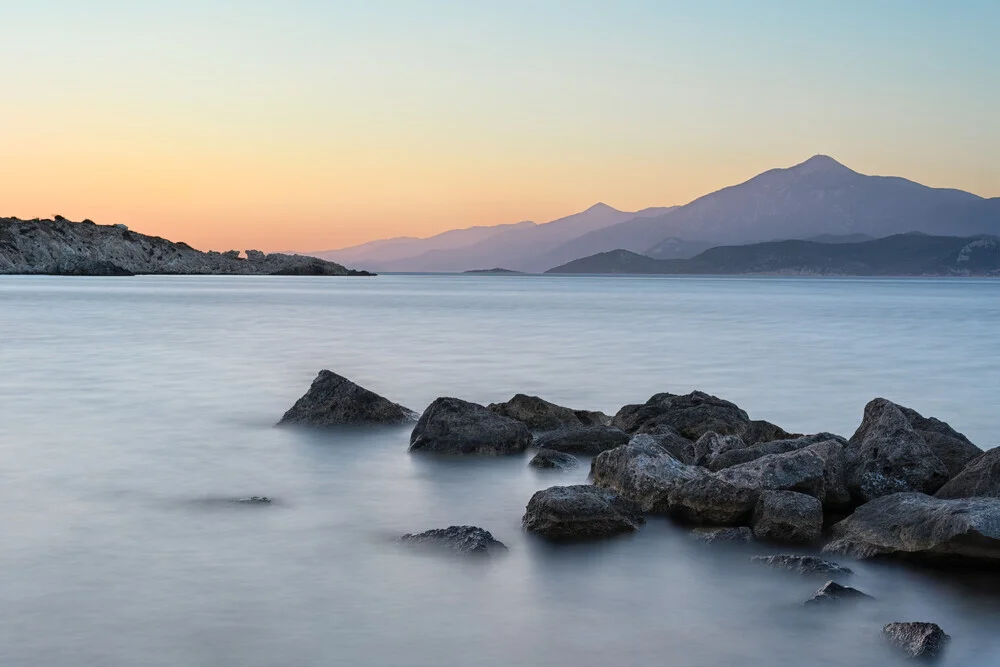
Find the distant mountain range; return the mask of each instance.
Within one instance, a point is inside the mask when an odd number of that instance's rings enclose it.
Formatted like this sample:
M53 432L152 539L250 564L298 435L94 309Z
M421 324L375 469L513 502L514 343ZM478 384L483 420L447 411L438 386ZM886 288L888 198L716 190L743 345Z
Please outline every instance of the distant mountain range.
M494 265L527 272L540 272L581 258L622 249L657 259L688 259L713 246L759 243L785 239L814 239L828 244L833 237L850 243L914 231L940 236L971 236L981 234L1000 234L1000 198L986 199L961 190L931 188L902 178L863 175L829 157L818 155L790 168L769 170L747 181L704 196L682 206L624 212L599 203L586 211L544 224L530 222L455 230L424 239L400 237L310 255L380 271L460 272Z
M668 260L656 259L624 250L615 250L572 261L547 272L562 274L692 274L715 275L752 274L886 276L1000 276L1000 237L990 236L963 237L933 236L920 233L906 233L868 241L831 243L793 240L711 248L693 258Z

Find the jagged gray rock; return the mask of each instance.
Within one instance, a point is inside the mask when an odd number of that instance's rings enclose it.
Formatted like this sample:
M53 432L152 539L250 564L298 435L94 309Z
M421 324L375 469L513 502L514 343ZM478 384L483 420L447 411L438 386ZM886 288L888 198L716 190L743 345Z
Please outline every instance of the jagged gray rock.
M240 259L231 253L201 252L185 244L134 232L121 225L98 225L88 221L79 223L61 219L52 220L0 218L0 274L112 275L151 274L240 274L263 275L373 275L363 271L353 271L335 263L307 256L247 251L247 260Z
M400 537L398 541L405 545L443 550L461 556L489 556L499 552L506 552L507 548L504 544L496 540L490 532L478 527L466 525L449 527L445 529L435 529L416 534L407 534Z
M637 530L644 521L639 508L612 491L589 485L557 486L536 492L528 502L522 523L526 530L552 540L579 540L604 538Z
M789 433L780 427L770 422L763 420L753 420L738 434L748 447L758 443L799 438L803 434L795 434Z
M693 465L695 460L695 449L693 441L682 436L672 427L663 425L639 430L635 435L648 435L654 439L657 444L683 463Z
M862 422L845 449L845 467L848 490L857 502L864 502L894 493L913 491L933 494L948 480L948 468L927 444L922 436L915 431L900 408L886 399L876 398L866 405Z
M287 411L278 423L282 425L302 425L318 427L371 425L398 425L416 421L417 413L376 394L329 370L321 370L306 393Z
M524 452L533 438L528 429L522 422L493 413L481 405L450 397L442 397L435 400L420 417L411 435L409 450L445 454L463 454L506 455Z
M967 464L965 468L949 481L936 493L936 497L947 499L979 497L1000 498L1000 446L987 451Z
M753 513L752 523L753 533L756 538L766 541L790 544L808 544L818 540L822 532L823 518L822 506L819 500L811 496L791 491L765 491L760 496Z
M780 454L798 450L820 442L834 441L846 446L847 440L839 436L828 433L815 434L800 436L793 438L759 442L740 449L732 449L721 452L710 462L709 467L716 471L736 465L749 462L770 454Z
M809 599L805 601L805 605L828 605L833 603L856 602L867 600L873 600L873 597L857 589L848 586L844 586L833 581L828 581Z
M937 624L922 622L896 622L885 625L883 629L883 636L894 646L911 658L933 658L937 656L951 638Z
M580 463L578 459L573 455L549 449L539 449L536 454L529 462L530 467L541 469L569 469L578 467Z
M643 511L663 515L669 514L668 494L678 484L707 474L703 469L681 463L656 443L655 439L646 433L634 437L625 445L601 453L591 462L591 478L595 485L615 491L625 498L637 504Z
M533 431L546 431L570 427L577 428L585 426L575 411L555 404L535 396L531 396L519 393L506 402L488 404L487 409L499 415L520 421Z
M885 557L934 562L941 564L972 564L995 568L1000 566L1000 498L939 499L921 493L898 493L875 499L858 508L852 515L834 525L831 530L833 540L823 549L830 553L844 554L861 559Z
M750 560L772 568L789 570L803 574L818 574L849 575L853 574L852 570L833 562L816 557L788 554L767 556L754 556Z
M693 529L690 534L693 539L707 543L726 542L751 542L753 539L753 533L749 527L699 527Z
M643 405L625 405L613 418L612 425L631 433L646 432L660 426L669 426L685 438L696 440L709 430L724 435L737 434L747 428L750 422L746 413L733 403L699 391L695 391L685 395L662 393L653 396Z
M694 444L694 464L715 470L714 464L721 455L729 451L746 449L746 445L739 435L723 435L710 431L703 434Z
M956 431L947 423L933 417L927 418L910 408L897 405L912 427L923 439L932 452L945 464L949 477L953 477L961 472L968 463L984 452L962 434Z
M533 441L536 446L562 452L586 456L593 456L628 443L630 439L629 435L615 426L597 426L566 428L548 432L537 436Z

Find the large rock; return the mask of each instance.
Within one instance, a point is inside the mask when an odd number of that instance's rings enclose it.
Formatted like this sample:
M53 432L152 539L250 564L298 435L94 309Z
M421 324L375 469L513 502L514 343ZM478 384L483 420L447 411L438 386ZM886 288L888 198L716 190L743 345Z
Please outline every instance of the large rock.
M754 536L761 540L791 544L808 544L818 540L821 534L823 522L822 506L818 499L804 494L790 491L766 491L761 494L753 513L752 524Z
M694 464L716 470L713 464L723 454L730 451L745 449L746 445L739 435L723 435L710 431L703 434L694 444Z
M749 524L750 517L759 495L758 490L732 484L722 480L708 473L677 485L667 495L667 505L672 516L683 523L714 526L739 526Z
M506 402L489 404L487 408L494 413L520 421L533 431L545 431L569 427L583 427L583 423L574 410L551 403L538 397L521 394L517 394Z
M533 440L536 446L562 452L587 456L594 456L606 451L623 445L629 442L630 436L620 429L610 426L592 426L586 427L582 427L560 429L539 435Z
M922 622L896 622L885 625L883 629L883 636L894 646L906 655L912 658L933 658L937 656L951 638L937 624Z
M483 406L455 398L443 397L435 400L422 414L411 435L409 450L446 454L510 455L523 452L531 442L532 437L526 426L522 422L495 414Z
M770 422L763 420L752 420L747 425L739 434L744 442L749 446L759 443L798 438L802 435L789 433L780 427Z
M811 434L792 438L760 442L749 444L740 449L731 449L721 452L709 462L708 467L714 470L719 470L755 460L764 456L775 454L781 454L801 449L820 442L834 441L843 445L847 445L847 439L828 433Z
M580 462L575 456L549 449L539 449L536 454L529 462L530 467L541 469L570 469L578 467Z
M987 497L1000 498L1000 446L987 451L971 461L966 467L948 482L937 492L936 497L945 499L979 497Z
M302 425L322 427L368 425L398 425L412 422L417 419L417 413L374 393L329 370L321 370L306 393L284 415L279 422L280 425Z
M639 508L612 491L589 485L557 486L536 492L528 502L522 522L525 529L552 540L577 540L602 538L635 531L642 525L643 519Z
M860 507L850 516L832 527L833 540L824 549L829 552L848 555L861 559L892 557L949 564L970 563L1000 569L1000 498L940 499L918 493L898 493L876 499Z
M464 525L451 527L444 529L436 529L417 534L406 534L399 538L400 543L412 546L423 547L447 551L457 555L489 556L497 552L506 552L507 548L504 544L496 540L491 533L479 527Z
M627 444L602 453L593 460L591 466L591 478L595 485L616 491L623 497L637 504L643 511L664 515L669 512L668 493L679 484L706 475L702 469L682 463L657 444L655 439L647 434L634 436Z
M682 463L693 465L696 459L694 442L680 435L674 428L665 425L652 427L648 430L640 429L636 435L649 435L663 448Z
M805 447L801 450L816 454L823 460L824 474L824 495L821 499L824 509L831 511L843 511L852 507L852 498L846 487L846 479L844 449L840 440L824 440Z
M897 406L906 418L914 430L920 435L931 450L947 467L949 477L953 477L961 472L968 463L984 452L962 434L956 431L947 423L932 417L926 418L914 410L903 406Z
M825 462L819 454L807 448L790 452L765 456L746 463L724 469L715 474L716 478L737 486L755 490L759 493L768 490L798 491L821 500L825 498Z
M854 573L848 568L832 562L817 557L788 554L767 556L754 556L750 560L772 568L788 570L802 574L843 575L850 575Z
M845 463L847 488L857 502L864 502L894 493L912 491L933 494L948 480L948 468L928 446L923 437L915 431L899 407L886 399L878 398L866 404L862 423L850 440L845 450Z
M807 605L829 605L834 603L855 602L874 599L873 597L857 589L848 586L844 586L833 581L829 581L817 591L811 598L804 603Z
M733 403L699 391L684 395L675 395L667 393L656 394L643 405L627 405L616 414L611 424L631 433L646 432L660 426L669 426L685 438L696 440L709 430L724 435L737 434L746 429L750 422L746 413Z

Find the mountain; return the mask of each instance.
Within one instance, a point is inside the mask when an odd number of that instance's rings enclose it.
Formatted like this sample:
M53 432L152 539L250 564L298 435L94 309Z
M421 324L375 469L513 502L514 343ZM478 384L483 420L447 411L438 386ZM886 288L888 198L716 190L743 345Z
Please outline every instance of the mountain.
M90 221L72 222L57 215L55 220L0 218L0 274L94 275L123 276L138 274L238 274L261 275L372 275L366 272L349 270L339 264L312 257L274 253L268 254L248 249L245 260L234 250L224 253L199 251L186 244L133 232L123 225L98 225Z
M340 262L355 262L379 271L458 272L489 266L501 266L522 271L541 271L553 265L546 259L537 257L549 249L578 236L637 217L660 215L667 209L656 208L635 212L620 211L601 202L582 212L542 224L531 222L454 230L424 239L401 238L377 241L348 248L309 254Z
M669 237L661 241L645 251L642 254L646 256L658 259L684 259L692 257L710 248L713 244L702 241L689 241L674 237Z
M906 233L858 243L824 243L794 240L712 248L690 259L658 260L622 250L617 250L580 259L552 269L546 273L705 274L709 275L748 274L890 276L1000 276L1000 237L983 235L970 237L934 236L918 233Z

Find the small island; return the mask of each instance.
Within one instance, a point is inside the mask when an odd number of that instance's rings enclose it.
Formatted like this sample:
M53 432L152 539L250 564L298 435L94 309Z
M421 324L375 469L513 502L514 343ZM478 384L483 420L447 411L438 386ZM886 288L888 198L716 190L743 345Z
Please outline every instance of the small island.
M465 274L477 274L484 275L482 274L497 275L523 275L523 272L509 269L496 267L497 268L485 269L479 269L464 271Z

